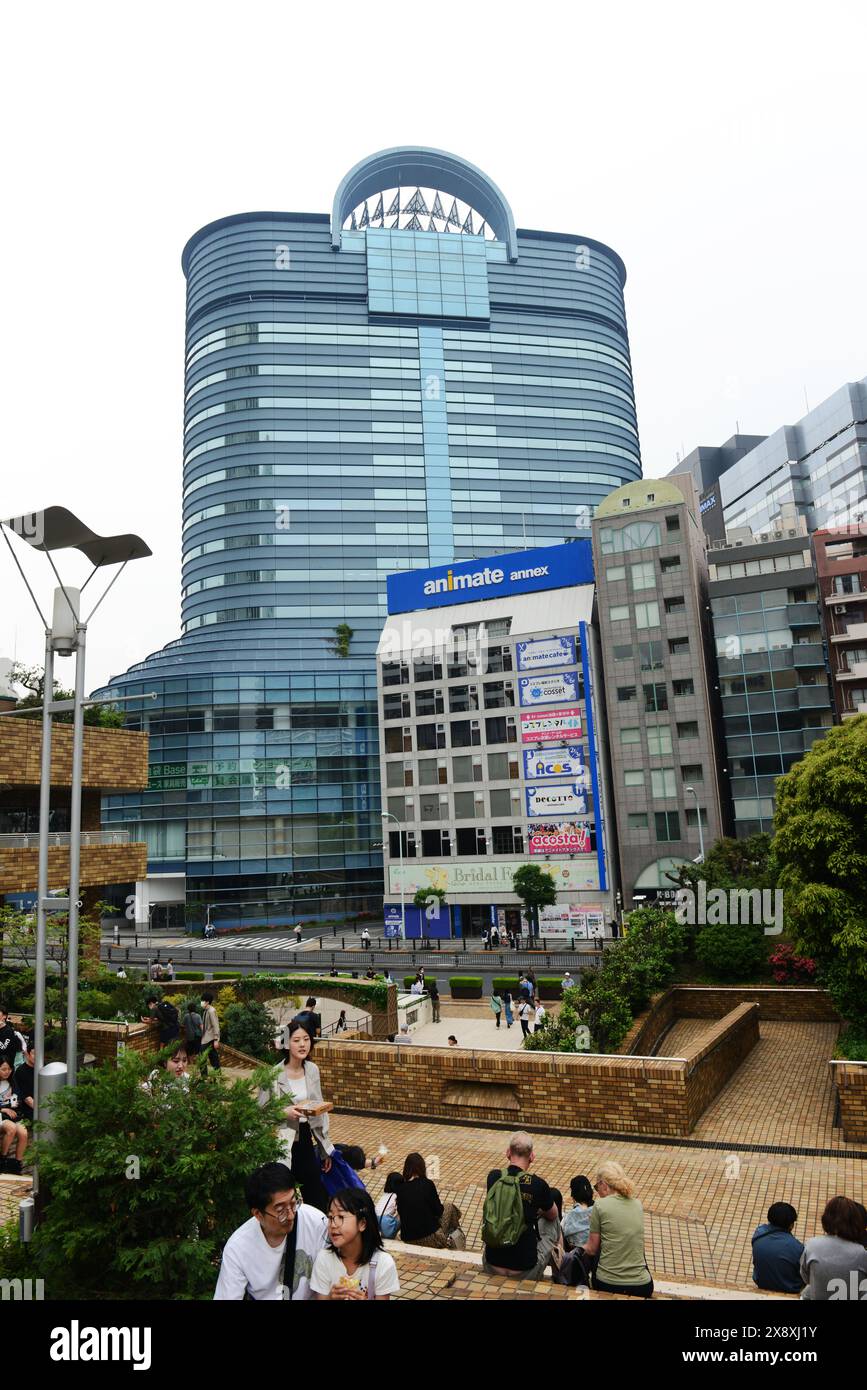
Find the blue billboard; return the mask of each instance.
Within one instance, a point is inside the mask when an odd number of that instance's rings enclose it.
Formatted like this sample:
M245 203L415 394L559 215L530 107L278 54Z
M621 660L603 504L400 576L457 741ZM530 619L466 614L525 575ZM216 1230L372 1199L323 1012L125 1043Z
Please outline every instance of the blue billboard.
M392 574L387 577L387 604L389 614L483 600L489 598L593 583L592 549L589 540L577 540L566 544L516 552L422 570Z
M528 780L538 780L551 777L575 777L581 779L585 778L585 769L583 751L580 745L572 745L559 749L546 748L541 750L529 748L523 749L523 763L524 777Z

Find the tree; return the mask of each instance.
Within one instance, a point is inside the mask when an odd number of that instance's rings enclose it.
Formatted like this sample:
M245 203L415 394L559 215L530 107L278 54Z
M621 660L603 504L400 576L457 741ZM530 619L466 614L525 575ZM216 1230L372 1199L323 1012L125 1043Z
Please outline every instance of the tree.
M44 705L44 669L40 667L27 667L20 663L12 663L9 679L14 684L29 690L30 694L18 700L16 708L23 709ZM92 727L124 727L124 713L105 705L91 705L85 707L83 713L83 724ZM55 680L53 688L53 700L72 700L75 692L62 688ZM71 724L73 720L73 710L52 715L53 722ZM42 718L34 714L34 718Z
M413 905L424 911L427 920L439 920L446 896L446 891L440 887L427 886L418 889L413 898Z
M345 621L334 627L334 636L328 640L329 649L333 655L343 658L349 657L351 641L354 635L354 631Z
M513 890L523 903L534 935L539 936L539 907L555 905L557 897L556 887L552 876L537 865L527 864L514 871L512 878Z
M273 1099L260 1109L249 1078L230 1085L204 1067L192 1074L188 1090L162 1070L147 1089L143 1085L155 1061L128 1051L117 1062L80 1075L76 1089L62 1089L52 1103L52 1141L37 1140L37 1156L46 1209L32 1244L38 1269L51 1298L117 1297L143 1299L211 1298L219 1253L231 1232L249 1215L243 1204L243 1182L254 1168L279 1157L278 1125L282 1103ZM253 1077L264 1082L270 1072L264 1068Z
M830 731L785 775L777 780L774 851L779 867L779 886L784 890L788 933L798 951L823 963L841 959L850 971L867 980L867 833L867 718L861 715Z

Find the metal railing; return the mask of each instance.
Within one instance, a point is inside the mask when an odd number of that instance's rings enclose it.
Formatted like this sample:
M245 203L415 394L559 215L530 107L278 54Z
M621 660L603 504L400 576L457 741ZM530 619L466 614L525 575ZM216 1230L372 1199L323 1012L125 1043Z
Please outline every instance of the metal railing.
M171 953L176 970L188 966L199 967L252 966L280 969L290 966L300 974L322 968L350 970L361 979L363 970L374 964L371 953L367 953L350 962L340 950L297 951L268 948L222 948L208 944L194 947L172 946ZM506 953L501 957L495 952L407 949L407 943L399 943L401 948L388 953L388 968L395 972L404 967L413 971L420 965L458 970L473 967L500 974L512 967L516 969L526 964L526 952ZM596 965L601 957L599 951L590 949L583 952L536 949L529 960L535 971ZM117 944L103 942L102 955L111 964L144 962L153 957L154 945L138 944L138 937L131 945L128 938Z
M82 847L125 845L132 843L129 830L101 830L99 831L82 831L80 842ZM0 848L38 849L39 832L25 833L0 833ZM48 840L49 847L70 847L71 832L50 832Z

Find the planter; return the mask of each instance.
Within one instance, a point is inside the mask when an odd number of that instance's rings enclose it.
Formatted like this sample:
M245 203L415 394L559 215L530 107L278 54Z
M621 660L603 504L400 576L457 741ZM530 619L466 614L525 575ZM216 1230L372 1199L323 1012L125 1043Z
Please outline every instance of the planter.
M451 977L449 981L451 999L481 999L483 992L483 980L479 977Z

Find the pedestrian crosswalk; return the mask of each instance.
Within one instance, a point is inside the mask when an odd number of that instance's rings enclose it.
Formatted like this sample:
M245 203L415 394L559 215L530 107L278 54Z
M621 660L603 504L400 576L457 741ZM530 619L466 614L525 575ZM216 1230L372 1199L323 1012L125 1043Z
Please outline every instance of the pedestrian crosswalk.
M299 949L299 944L294 935L271 935L263 936L246 934L233 937L221 935L208 942L202 942L201 945L218 947L222 949L267 949L284 951L288 949ZM306 943L302 941L300 945L302 950Z

